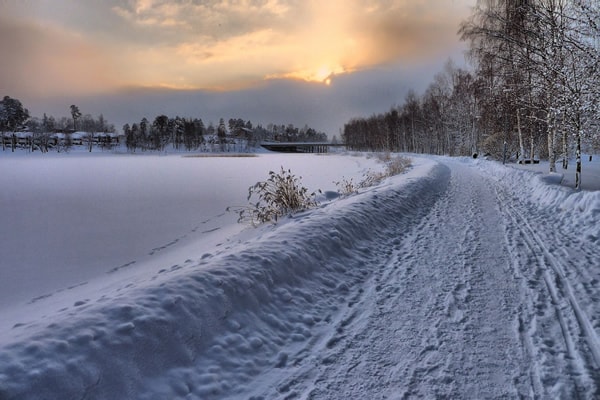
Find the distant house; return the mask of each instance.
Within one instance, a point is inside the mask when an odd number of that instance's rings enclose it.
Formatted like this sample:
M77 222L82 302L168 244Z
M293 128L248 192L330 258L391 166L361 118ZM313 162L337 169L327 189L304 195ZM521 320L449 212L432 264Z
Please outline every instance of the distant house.
M33 148L38 147L43 148L59 146L78 146L87 145L90 137L94 145L105 147L111 147L120 145L123 141L120 134L112 132L107 133L105 132L95 133L92 137L88 132L68 130L56 130L51 133L33 133L28 131L12 132L3 132L1 139L5 147L11 147L13 146L21 148Z

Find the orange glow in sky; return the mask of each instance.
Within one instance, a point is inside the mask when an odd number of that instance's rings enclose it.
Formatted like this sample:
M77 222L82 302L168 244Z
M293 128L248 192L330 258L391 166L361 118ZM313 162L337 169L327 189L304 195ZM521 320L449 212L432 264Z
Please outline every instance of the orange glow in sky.
M34 0L25 2L8 0L0 4L0 51L11 56L0 59L0 85L7 90L17 86L39 93L93 93L124 87L156 87L180 89L234 90L272 79L295 79L332 85L336 76L395 62L416 63L436 57L437 53L458 44L456 33L459 21L467 15L474 0L393 0L383 1L361 0L309 0L305 1L271 0L181 0L177 1L147 0L84 2ZM18 45L8 40L16 34L21 38Z

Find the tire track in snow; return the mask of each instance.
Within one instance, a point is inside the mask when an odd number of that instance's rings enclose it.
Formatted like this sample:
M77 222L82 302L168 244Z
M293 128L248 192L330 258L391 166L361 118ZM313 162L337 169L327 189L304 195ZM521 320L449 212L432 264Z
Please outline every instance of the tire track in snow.
M579 398L590 398L599 395L597 384L600 377L597 370L600 365L600 340L592 325L590 318L580 305L573 292L572 286L565 274L563 265L568 265L563 259L552 254L540 236L501 188L497 187L498 194L504 201L505 212L512 224L508 234L519 237L527 248L526 262L522 262L515 268L535 266L534 277L529 280L528 288L531 295L537 294L536 298L530 297L536 304L530 303L530 314L534 315L528 329L526 321L521 321L521 330L528 330L531 337L524 337L535 363L540 369L538 376L540 386L545 386L552 396ZM547 325L554 322L558 324L561 338L564 343L566 354L565 361L567 365L562 367L555 360L554 348L556 344L550 336L552 332ZM540 293L535 282L541 277L550 299ZM523 259L524 253L513 243L513 248L516 258ZM574 388L564 385L563 379L572 379ZM548 308L552 309L556 319L546 312ZM555 371L558 367L562 371Z

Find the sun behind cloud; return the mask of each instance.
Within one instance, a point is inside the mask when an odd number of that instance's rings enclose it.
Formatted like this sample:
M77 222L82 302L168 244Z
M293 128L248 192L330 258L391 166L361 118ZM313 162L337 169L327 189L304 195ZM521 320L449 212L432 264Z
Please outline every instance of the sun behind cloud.
M109 0L105 3L94 3L93 8L77 3L77 12L68 13L55 11L75 8L68 0L54 0L51 8L47 3L37 0L44 25L29 15L29 10L20 10L21 17L27 15L28 21L18 21L18 12L13 20L21 26L52 26L55 40L46 50L21 52L11 58L11 66L28 65L33 77L38 66L61 62L71 67L83 63L70 42L75 41L97 60L79 71L81 88L106 90L117 85L179 89L235 90L275 79L292 79L331 85L334 77L400 60L405 63L417 62L457 45L456 30L465 8L472 0L423 0L416 2L405 0L307 0L303 1L281 0L131 0L125 1ZM74 75L74 68L55 68L53 82L69 82ZM42 28L26 33L32 43L46 42ZM48 91L59 90L56 85L44 84ZM52 56L58 50L66 54L60 58ZM13 8L26 7L14 4Z
M126 6L114 7L115 13L141 31L146 31L151 37L156 30L163 33L151 46L134 48L134 59L144 61L134 69L123 66L124 73L132 83L147 86L158 84L182 89L195 88L230 90L272 79L294 79L330 85L334 76L402 59L408 61L422 58L456 42L455 34L458 18L453 19L447 8L440 9L439 1L429 0L414 3L403 0L378 1L362 0L339 0L294 2L281 0L252 1L248 0L195 2L181 1L137 0ZM132 65L128 58L123 60L123 64Z

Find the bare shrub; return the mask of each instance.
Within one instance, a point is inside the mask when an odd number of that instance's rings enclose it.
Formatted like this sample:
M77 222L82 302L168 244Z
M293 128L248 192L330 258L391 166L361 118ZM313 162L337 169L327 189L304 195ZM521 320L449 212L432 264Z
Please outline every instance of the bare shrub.
M301 177L297 177L291 173L291 170L286 170L282 167L279 173L269 171L269 178L263 182L258 182L249 188L248 197L249 205L242 207L230 207L226 210L237 212L239 216L238 222L248 222L254 226L267 222L277 222L279 217L316 207L318 204L316 200L316 194L321 192L320 190L309 194L308 189L300 184Z
M387 163L391 161L392 159L391 153L388 151L385 152L377 153L377 159L382 162L385 163Z
M356 184L354 183L352 178L348 179L342 177L342 181L334 182L338 189L338 193L342 196L348 196L357 192L358 188Z
M400 174L406 171L411 165L411 161L408 157L398 156L397 157L391 158L386 162L386 172L387 176L392 176Z
M385 173L381 172L376 172L369 170L363 175L363 179L358 183L358 187L361 188L365 188L377 185L378 184L387 176Z
M386 165L384 172L377 172L370 170L363 175L362 180L355 184L352 179L348 180L344 178L338 182L334 182L338 188L338 192L343 196L348 196L355 193L360 189L374 186L378 184L386 178L403 173L411 166L411 159L401 156L392 157L390 152L376 154L377 158Z

